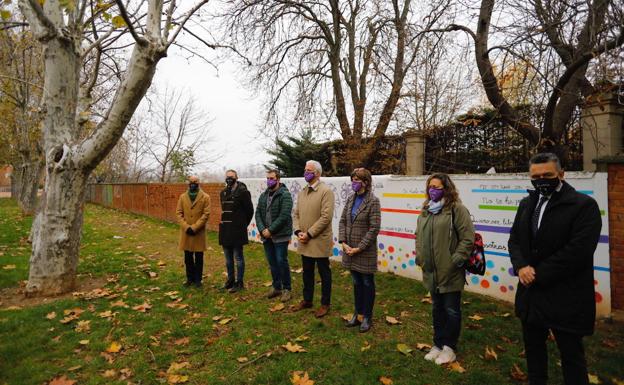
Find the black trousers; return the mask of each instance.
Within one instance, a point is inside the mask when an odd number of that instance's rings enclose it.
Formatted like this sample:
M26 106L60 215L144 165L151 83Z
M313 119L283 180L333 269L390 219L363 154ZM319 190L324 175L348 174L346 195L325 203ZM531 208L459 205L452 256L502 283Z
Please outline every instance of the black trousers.
M565 332L560 330L552 329L560 354L564 381L565 385L589 385L587 369L582 341L582 335ZM549 329L542 326L534 325L523 323L523 335L528 371L529 381L530 385L543 385L547 384L548 376L548 359L546 343L549 333Z
M314 277L315 273L315 264L317 265L320 277L321 277L322 294L321 299L321 304L329 306L331 302L331 294L332 278L329 257L325 258L317 258L307 257L302 255L303 279L303 297L305 301L312 303L313 301L315 281Z
M203 259L204 253L202 252L184 251L186 272L188 282L192 282L201 283L202 279L203 271Z

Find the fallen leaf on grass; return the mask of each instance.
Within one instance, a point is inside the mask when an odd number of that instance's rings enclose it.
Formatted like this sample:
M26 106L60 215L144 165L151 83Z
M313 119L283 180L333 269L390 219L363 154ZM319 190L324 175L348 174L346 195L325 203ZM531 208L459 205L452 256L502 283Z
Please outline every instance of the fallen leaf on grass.
M104 371L102 375L105 378L111 378L116 377L117 373L116 370L112 369L110 369L105 371Z
M447 366L449 370L459 373L464 373L466 372L466 368L465 370L458 361L454 361Z
M484 318L477 314L473 315L468 317L468 318L474 321L479 321L484 319Z
M122 349L122 345L117 342L112 342L110 346L106 349L106 352L111 353L117 353Z
M393 325L397 325L403 323L396 318L391 316L386 316L385 319L388 324Z
M392 385L394 383L392 379L388 377L382 376L379 379L380 383L382 383L384 385Z
M229 323L234 319L231 318L225 318L221 319L218 323L218 324L223 325L225 325Z
M353 316L352 312L351 314L346 314L341 316L342 319L348 322L349 321L350 321Z
M518 381L527 381L528 377L520 368L517 364L514 364L511 370L510 374L512 378Z
M67 371L71 372L76 371L82 368L82 366L80 365L76 365L78 366L74 366L67 369Z
M249 361L247 357L238 357L237 360L240 363L244 363Z
M22 307L14 305L10 306L4 309L5 310L21 310L22 308Z
M497 360L498 358L496 351L488 346L486 346L485 349L484 359L487 360Z
M171 384L179 384L188 382L190 376L184 375L170 374L167 379L168 383Z
M174 341L174 345L179 346L185 346L189 344L190 340L190 338L189 337L185 337Z
M371 345L370 345L366 340L364 344L364 346L359 349L363 352L368 350L373 346Z
M140 312L145 313L153 307L148 303L146 302L142 304L132 307L132 309L137 311Z
M81 340L80 339L79 344L84 346L89 344L90 342L90 340Z
M3 266L3 270L11 270L16 269L16 265L12 264L7 265Z
M425 303L432 304L432 300L431 297L423 297L425 298L421 299L421 303Z
M114 316L113 312L111 310L107 310L107 311L102 312L98 314L99 317L104 318L110 318Z
M184 368L190 367L190 363L185 361L186 362L175 362L171 363L170 367L168 368L167 373L170 374L174 373Z
M272 282L270 281L266 281L268 282L265 282L262 284L264 287L268 287L272 286Z
M397 344L397 350L403 354L407 356L409 356L413 350L408 345L404 344L400 343L402 344Z
M306 350L301 346L297 344L292 344L291 342L287 342L287 344L281 346L283 348L288 351L294 353L306 352Z
M302 342L310 339L310 337L306 335L302 335L294 339L295 342Z
M428 351L432 349L432 347L430 344L422 343L417 343L415 348L421 351Z
M602 383L598 377L597 375L594 375L590 373L588 375L590 385L591 384L600 384Z
M504 313L500 315L499 316L503 318L507 318L511 316L511 313L507 312L508 313Z
M302 273L303 269L304 268L300 268L296 269L291 269L291 272L299 274L300 273Z
M295 371L292 376L291 381L292 385L314 385L314 381L310 379L308 373L306 372L299 371Z
M180 303L177 301L175 301L166 305L168 308L181 309L185 309L189 307L189 305L187 304Z
M129 306L123 300L120 300L113 302L109 305L112 307L117 307L128 308Z
M148 274L148 276L153 279L153 278L157 278L158 277L158 273L150 271L146 273Z
M57 377L56 377L49 382L49 385L72 385L76 384L76 381L74 380L68 379L64 374L63 376Z
M75 329L76 332L90 332L90 320L85 320L83 321L78 321L78 322Z
M278 303L274 306L269 309L271 313L276 312L286 309L285 308L285 304L280 302L281 303Z
M124 368L120 370L120 375L119 380L123 381L133 376L133 373L131 369L129 368Z
M46 317L48 320L52 320L52 319L56 318L57 315L55 311L48 313L46 316Z

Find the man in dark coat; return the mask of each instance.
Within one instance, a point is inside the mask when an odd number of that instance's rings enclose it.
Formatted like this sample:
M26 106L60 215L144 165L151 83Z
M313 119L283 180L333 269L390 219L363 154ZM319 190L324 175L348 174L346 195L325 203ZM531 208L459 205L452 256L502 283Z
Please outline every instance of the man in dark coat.
M227 289L231 294L244 289L243 281L245 265L243 253L243 245L248 244L248 237L247 228L253 216L254 212L251 195L244 183L238 181L237 171L231 170L226 171L226 188L221 191L220 198L222 212L219 227L219 243L223 248L226 264L228 278L222 289ZM235 261L236 263L236 274L235 271Z
M520 278L515 303L516 315L521 318L530 385L547 384L547 357L546 340L551 329L559 348L565 384L588 384L588 376L582 341L583 336L593 334L595 318L595 300L593 266L593 256L599 240L602 224L600 212L596 201L587 195L578 192L563 179L564 172L556 155L548 153L536 154L531 160L529 173L535 190L530 190L529 195L521 201L515 218L508 244L513 268Z

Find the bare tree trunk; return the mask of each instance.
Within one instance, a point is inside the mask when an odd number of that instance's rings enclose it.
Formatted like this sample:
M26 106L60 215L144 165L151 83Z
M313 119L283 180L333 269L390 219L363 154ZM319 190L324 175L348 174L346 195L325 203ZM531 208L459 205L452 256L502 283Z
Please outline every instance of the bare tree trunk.
M29 159L19 165L15 165L14 169L18 176L16 181L17 187L15 198L23 214L31 215L35 212L37 204L37 194L40 180L45 166L39 161Z

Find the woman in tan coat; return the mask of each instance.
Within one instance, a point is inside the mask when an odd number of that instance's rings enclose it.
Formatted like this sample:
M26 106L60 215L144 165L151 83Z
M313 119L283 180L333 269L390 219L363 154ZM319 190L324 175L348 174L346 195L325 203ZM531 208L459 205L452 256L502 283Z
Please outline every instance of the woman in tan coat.
M339 225L339 242L342 246L343 251L342 262L343 266L351 272L354 290L355 311L351 320L347 322L346 327L360 326L359 330L363 333L368 331L372 325L372 318L375 295L375 287L374 274L377 270L377 236L380 230L381 214L379 199L371 192L372 178L371 172L364 168L356 168L351 175L352 189L354 193L349 196L342 213Z
M197 287L201 287L201 283L203 271L203 255L206 248L206 243L205 226L208 220L210 212L210 199L209 195L199 188L199 179L195 175L188 178L188 191L180 195L177 206L176 214L180 228L179 250L184 251L187 280L185 286L195 285Z

